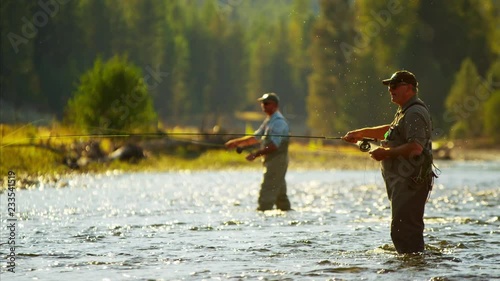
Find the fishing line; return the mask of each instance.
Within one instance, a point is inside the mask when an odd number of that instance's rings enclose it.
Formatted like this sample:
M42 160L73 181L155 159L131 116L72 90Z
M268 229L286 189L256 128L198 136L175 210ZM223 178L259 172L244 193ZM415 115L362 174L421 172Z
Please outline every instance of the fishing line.
M157 133L101 133L79 134L73 134L50 136L36 136L24 139L35 139L58 138L81 138L85 137L96 138L107 138L130 137L157 137L180 136L241 136L254 136L253 134L237 133L201 133L181 132L161 133L155 132ZM281 137L302 138L313 139L336 140L342 139L342 137L317 136L299 135L269 135L267 136Z
M44 139L86 138L116 138L139 137L162 138L166 137L177 136L223 136L234 137L253 136L253 134L231 133L201 133L179 132L174 132L170 133L102 133L80 134L72 134L49 136L35 136L27 138L18 139L18 141L5 144L2 145L2 147L9 146L9 145L23 141L35 140ZM314 139L335 140L339 140L343 138L341 137L315 136L296 135L267 135L270 137L284 137L299 138Z
M60 139L83 138L130 138L135 137L164 138L179 136L190 136L207 137L220 136L233 137L254 136L253 134L235 133L210 133L188 132L180 132L160 133L157 132L153 133L101 133L79 134L72 134L49 136L36 136L20 139L17 141L1 145L2 148L8 146L19 143L23 141L28 141L46 139ZM309 139L332 140L342 140L343 137L320 136L298 135L283 135L276 134L272 135L265 135L269 137L281 137L296 138ZM357 144L361 151L368 152L371 148L370 142L376 141L375 139L369 138L364 138L357 143ZM194 140L188 140L193 143L197 142L200 144L209 144L205 142ZM210 143L210 145L216 146L217 144Z

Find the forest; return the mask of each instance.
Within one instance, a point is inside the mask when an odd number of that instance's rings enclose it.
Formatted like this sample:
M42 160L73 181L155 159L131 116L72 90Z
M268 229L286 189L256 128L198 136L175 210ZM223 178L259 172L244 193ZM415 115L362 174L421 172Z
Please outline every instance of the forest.
M281 98L280 109L290 122L292 133L328 136L343 135L346 131L360 127L390 123L396 109L381 81L402 68L414 72L419 82L419 96L430 106L436 138L486 138L500 140L500 25L500 1L490 0L399 0L108 0L2 0L0 8L1 50L0 70L1 104L0 123L27 123L36 121L48 126L52 123L75 125L74 110L85 110L98 117L111 109L100 105L102 99L95 99L92 108L86 108L78 102L77 93L95 90L90 86L81 86L92 76L88 73L109 62L121 61L140 73L146 94L151 101L146 107L147 123L153 122L158 129L179 126L210 127L216 125L235 131L242 131L241 123L253 119L242 113L261 111L256 99L266 92L276 92ZM122 98L128 93L120 92L109 106L123 105L133 107ZM133 123L136 131L141 131L141 120L136 118Z

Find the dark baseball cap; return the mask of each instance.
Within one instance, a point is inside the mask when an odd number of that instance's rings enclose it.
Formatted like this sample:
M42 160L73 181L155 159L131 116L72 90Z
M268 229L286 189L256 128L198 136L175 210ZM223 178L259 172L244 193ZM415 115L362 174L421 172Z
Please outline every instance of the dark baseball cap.
M414 87L418 87L418 83L414 74L408 71L404 70L402 70L395 72L391 77L391 78L383 80L382 83L385 85L401 83L402 82L413 85Z
M261 102L270 101L274 101L277 105L279 102L279 98L277 94L273 93L266 93L261 97L257 99L257 100Z

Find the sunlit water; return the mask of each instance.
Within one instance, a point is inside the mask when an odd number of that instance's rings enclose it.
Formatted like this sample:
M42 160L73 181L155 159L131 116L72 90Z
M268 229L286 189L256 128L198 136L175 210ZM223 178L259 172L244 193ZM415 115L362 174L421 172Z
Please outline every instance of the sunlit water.
M40 186L34 189L17 191L18 223L16 242L16 273L6 272L7 244L1 246L3 259L0 280L375 280L491 280L500 277L500 162L442 162L441 172L426 208L426 253L422 256L397 256L388 234L390 212L384 186L379 171L290 171L287 176L290 197L294 210L286 213L272 211L263 213L255 211L261 174L259 170L121 174L79 176L67 180L67 187ZM6 225L6 195L2 194L2 226ZM7 234L2 230L2 242Z

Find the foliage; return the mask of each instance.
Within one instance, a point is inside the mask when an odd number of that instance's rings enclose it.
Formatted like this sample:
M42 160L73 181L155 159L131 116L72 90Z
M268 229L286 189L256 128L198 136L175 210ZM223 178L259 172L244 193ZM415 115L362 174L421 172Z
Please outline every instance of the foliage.
M35 6L35 1L25 1L7 0L1 2L0 9L0 29L1 33L0 48L1 55L0 66L0 97L10 102L17 108L23 106L28 101L34 105L46 103L40 90L40 83L37 71L34 66L35 61L34 45L29 42L28 36L33 36L33 29L26 27L27 36L23 36L21 32L21 27L23 26L22 17L30 12ZM37 109L47 109L41 106Z
M482 132L482 123L481 116L483 104L481 103L482 96L480 92L481 80L476 68L471 59L467 58L463 62L458 73L456 75L451 90L446 100L447 118L444 120L455 125L460 124L459 128L465 131L459 133L466 137L476 137Z
M0 165L0 174L7 175L8 171L15 171L18 181L18 188L27 188L41 183L57 181L63 175L93 172L98 173L103 173L107 171L168 171L191 170L224 169L261 169L260 161L248 162L242 155L226 149L201 149L195 145L191 148L174 152L158 151L149 151L147 158L137 162L118 161L92 162L73 171L63 163L63 154L47 149L49 147L57 148L70 147L72 143L81 141L80 137L57 137L79 133L71 128L58 126L48 127L37 127L32 125L18 126L0 125L3 133L0 151L0 163L9 165ZM360 152L356 146L348 144L341 146L324 145L312 148L306 144L295 142L290 144L291 169L322 169L326 167L344 169L367 169L369 165L378 166L375 161L366 164L366 155ZM6 175L0 181L0 194L7 184ZM103 148L103 142L113 142L105 137L97 140ZM64 187L63 183L54 186Z
M496 90L491 96L486 103L484 111L485 119L484 128L485 126L485 132L490 136L496 141L500 141L500 118L498 118L498 112L500 112L500 90Z
M156 114L153 109L151 99L140 69L129 63L125 57L115 56L104 64L101 59L97 59L93 68L83 75L79 86L73 97L68 103L66 116L67 122L87 132L110 132L127 132L131 130L150 131L156 128Z
M413 62L409 65L415 65L415 72L420 82L420 89L426 102L431 105L434 119L441 123L442 127L449 128L453 125L446 119L446 111L447 95L451 93L451 87L455 85L454 81L456 73L461 67L463 60L469 57L477 69L478 74L483 75L494 56L493 51L489 44L493 37L489 36L491 29L490 23L495 22L495 15L491 13L488 1L477 1L461 0L452 2L438 1L421 1L417 13L419 17L411 33L415 36L408 48L411 53L407 53L407 57L411 57ZM469 78L476 79L474 76Z
M199 126L206 119L220 120L219 116L233 117L233 111L260 110L254 99L264 92L275 91L283 97L282 110L289 118L296 133L337 134L353 128L390 122L394 109L380 80L389 76L397 69L408 69L415 73L419 82L419 95L428 104L436 127L448 129L460 120L447 109L447 96L467 89L458 90L454 80L464 60L470 58L481 81L487 80L488 70L500 53L499 41L500 3L494 0L421 1L283 0L185 0L127 0L31 1L3 0L0 9L1 48L0 73L1 100L13 105L17 115L28 107L61 120L66 105L75 91L81 76L90 69L98 56L105 61L116 55L127 56L130 62L141 67L149 89L153 107L162 123L168 126L181 125ZM483 124L492 116L477 114L469 121L468 128L475 122L469 136L489 135ZM478 108L486 106L488 99L481 99ZM54 3L48 8L43 4Z
M353 20L354 11L347 1L343 0L331 1L325 0L320 2L322 10L320 18L315 24L313 31L313 39L311 49L311 54L313 62L313 69L312 73L309 77L309 94L307 98L308 120L308 125L312 129L312 133L326 136L339 133L348 129L347 122L347 117L344 113L344 107L346 103L346 78L348 71L349 58L345 53L341 51L343 44L353 35L352 25L347 24ZM343 26L347 28L340 28Z
M500 141L500 118L498 118L498 112L500 112L500 57L492 65L487 73L486 86L482 88L484 97L489 97L485 102L483 115L484 121L484 126L485 132L483 133L487 136L491 136L496 142Z

